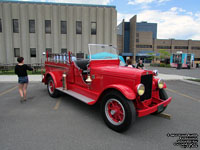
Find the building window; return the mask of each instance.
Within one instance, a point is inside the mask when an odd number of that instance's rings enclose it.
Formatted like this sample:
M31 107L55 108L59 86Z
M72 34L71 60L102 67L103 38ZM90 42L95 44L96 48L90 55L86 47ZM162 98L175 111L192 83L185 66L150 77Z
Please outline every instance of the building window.
M76 34L82 34L82 22L80 21L76 21Z
M139 42L139 39L136 39L136 42Z
M51 34L51 20L45 20L45 33L47 34Z
M97 26L96 22L91 22L91 33L92 35L96 35L96 32Z
M188 46L175 46L174 49L188 49Z
M67 22L65 21L61 21L61 34L67 34Z
M20 48L14 48L14 57L20 57Z
M195 50L200 50L200 47L193 47L190 49Z
M62 48L61 51L61 53L67 53L67 49L66 48Z
M19 26L18 19L13 19L13 32L15 33L19 33Z
M29 20L29 33L35 33L35 20Z
M2 23L0 18L0 32L2 32Z
M139 33L136 33L136 37L138 38L139 37Z
M136 48L152 48L152 45L136 45Z
M157 49L171 49L171 46L157 46Z
M76 53L76 58L79 59L84 59L84 53Z
M46 53L47 51L49 55L50 54L52 53L52 48L46 48Z
M36 57L36 48L30 48L30 57Z

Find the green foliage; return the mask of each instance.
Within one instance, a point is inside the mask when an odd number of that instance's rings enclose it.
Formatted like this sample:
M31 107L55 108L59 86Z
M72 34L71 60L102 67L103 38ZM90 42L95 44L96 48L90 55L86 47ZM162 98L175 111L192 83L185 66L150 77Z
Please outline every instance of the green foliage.
M161 61L161 59L165 59L170 57L170 54L167 50L161 49L158 51L160 54L160 56L158 57Z
M163 67L170 68L171 67L170 64L160 63L151 63L150 66L155 67Z
M15 75L14 70L9 70L7 71L0 71L0 75ZM37 69L39 70L31 71L26 72L31 75L36 75L41 74L41 69ZM43 72L45 72L44 70Z
M198 82L200 82L200 79L189 79L187 80Z

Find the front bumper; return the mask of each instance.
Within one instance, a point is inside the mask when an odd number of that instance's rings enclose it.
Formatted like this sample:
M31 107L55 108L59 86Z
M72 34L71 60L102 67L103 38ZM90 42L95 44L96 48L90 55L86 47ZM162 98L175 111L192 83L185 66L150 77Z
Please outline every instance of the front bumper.
M162 105L165 107L171 102L172 98L171 97L166 100L152 106L150 106L146 108L141 110L137 110L137 114L139 118L140 117L148 115L156 111L157 111L159 106Z

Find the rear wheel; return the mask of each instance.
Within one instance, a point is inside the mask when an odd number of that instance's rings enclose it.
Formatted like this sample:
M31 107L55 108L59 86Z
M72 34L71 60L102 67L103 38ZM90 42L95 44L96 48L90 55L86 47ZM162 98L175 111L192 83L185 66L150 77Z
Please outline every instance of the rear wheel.
M55 98L59 96L59 91L55 89L55 84L53 79L51 78L53 77L50 77L48 78L47 89L50 96Z
M112 92L106 94L103 98L101 105L101 113L104 121L109 128L118 132L122 132L128 129L132 123L133 122L135 121L136 117L136 111L133 103L134 102L127 99L120 93L116 91L112 91Z
M165 90L164 89L160 89L159 91L159 95L160 99L165 101L166 100L168 99L168 96ZM166 111L164 110L168 107L166 106L167 107L162 107L164 108L159 111L154 112L153 114L159 114L163 112L164 111Z

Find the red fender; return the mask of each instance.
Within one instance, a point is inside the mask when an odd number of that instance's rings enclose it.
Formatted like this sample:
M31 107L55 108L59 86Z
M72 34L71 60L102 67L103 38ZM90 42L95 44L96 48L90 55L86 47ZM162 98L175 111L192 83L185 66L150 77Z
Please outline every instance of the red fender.
M45 77L45 79L48 83L47 78L47 77L49 74L52 78L54 82L55 86L56 89L58 87L56 77L55 79L55 74L52 72L48 72Z
M136 99L136 93L133 91L134 90L124 85L118 84L112 84L114 85L110 85L105 88L104 91L107 89L111 89L112 88L117 90L121 92L127 99L132 100Z
M164 83L164 84L163 88L167 88L167 86L165 82Z
M159 78L154 78L153 81L153 89L157 89L158 87L158 83L157 85ZM164 84L163 88L167 88L167 86L165 82L164 83Z

